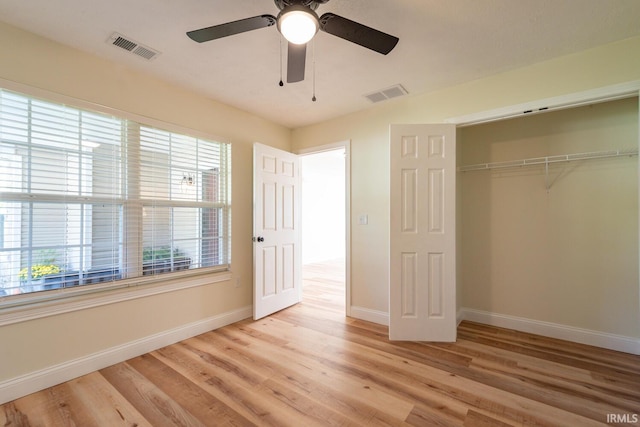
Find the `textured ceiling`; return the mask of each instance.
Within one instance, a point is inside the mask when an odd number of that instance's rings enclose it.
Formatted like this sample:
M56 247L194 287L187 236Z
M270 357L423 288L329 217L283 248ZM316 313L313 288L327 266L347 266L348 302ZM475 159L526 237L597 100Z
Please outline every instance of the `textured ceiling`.
M262 14L278 15L273 0L5 0L0 2L0 20L67 45L152 74L197 91L209 97L292 128L299 127L371 107L372 103L364 95L401 83L410 96L561 56L618 40L640 35L640 0L332 0L318 8L318 14L331 12L399 37L400 42L388 56L382 55L322 32L318 33L308 50L306 80L279 87L281 68L281 37L274 26L200 44L194 42L185 35L187 31ZM148 61L105 42L114 31L162 53L154 59ZM315 75L316 102L312 102Z

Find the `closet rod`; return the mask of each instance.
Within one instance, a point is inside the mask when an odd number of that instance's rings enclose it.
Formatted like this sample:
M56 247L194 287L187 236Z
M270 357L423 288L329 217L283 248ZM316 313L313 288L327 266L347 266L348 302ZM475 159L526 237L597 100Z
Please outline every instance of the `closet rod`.
M638 155L638 148L632 149L621 149L604 151L581 153L558 155L519 160L477 164L457 167L457 170L462 172L471 171L511 168L536 165L548 165L552 163L605 158L615 157L630 156Z

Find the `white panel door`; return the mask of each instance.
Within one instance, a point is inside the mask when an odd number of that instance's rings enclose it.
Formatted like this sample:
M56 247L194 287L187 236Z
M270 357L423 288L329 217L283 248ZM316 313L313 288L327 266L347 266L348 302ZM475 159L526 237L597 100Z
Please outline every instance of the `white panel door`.
M301 244L300 221L300 182L299 159L294 154L256 143L254 147L254 233L253 241L254 269L254 302L253 318L258 319L295 304L301 301Z
M390 131L390 157L391 161L390 178L390 314L389 337L393 340L434 341L456 341L456 301L455 230L456 129L454 125L392 125Z

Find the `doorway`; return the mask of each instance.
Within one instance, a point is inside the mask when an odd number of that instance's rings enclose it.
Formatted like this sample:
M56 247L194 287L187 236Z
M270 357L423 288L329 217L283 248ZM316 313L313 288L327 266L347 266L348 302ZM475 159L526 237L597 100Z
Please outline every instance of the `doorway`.
M303 303L316 305L324 310L334 311L342 316L346 314L348 306L347 302L348 284L347 278L348 230L347 220L348 216L348 146L341 144L302 154L300 158L302 182L301 206L302 232L302 255Z

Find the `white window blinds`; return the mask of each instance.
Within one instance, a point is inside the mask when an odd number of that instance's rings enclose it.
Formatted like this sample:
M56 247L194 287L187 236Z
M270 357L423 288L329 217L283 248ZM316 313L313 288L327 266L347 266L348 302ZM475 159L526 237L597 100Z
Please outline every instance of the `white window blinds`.
M220 165L226 163L229 155L225 145L208 143L199 139L142 126L140 130L140 198L142 205L142 239L144 248L143 261L152 261L143 266L143 274L155 274L169 268L169 259L177 269L213 266L227 264L228 252L229 205L228 198L228 173L222 173Z
M230 148L228 144L204 140L149 127L142 124L102 114L29 98L21 94L0 90L0 296L93 284L202 268L227 268L230 261Z

